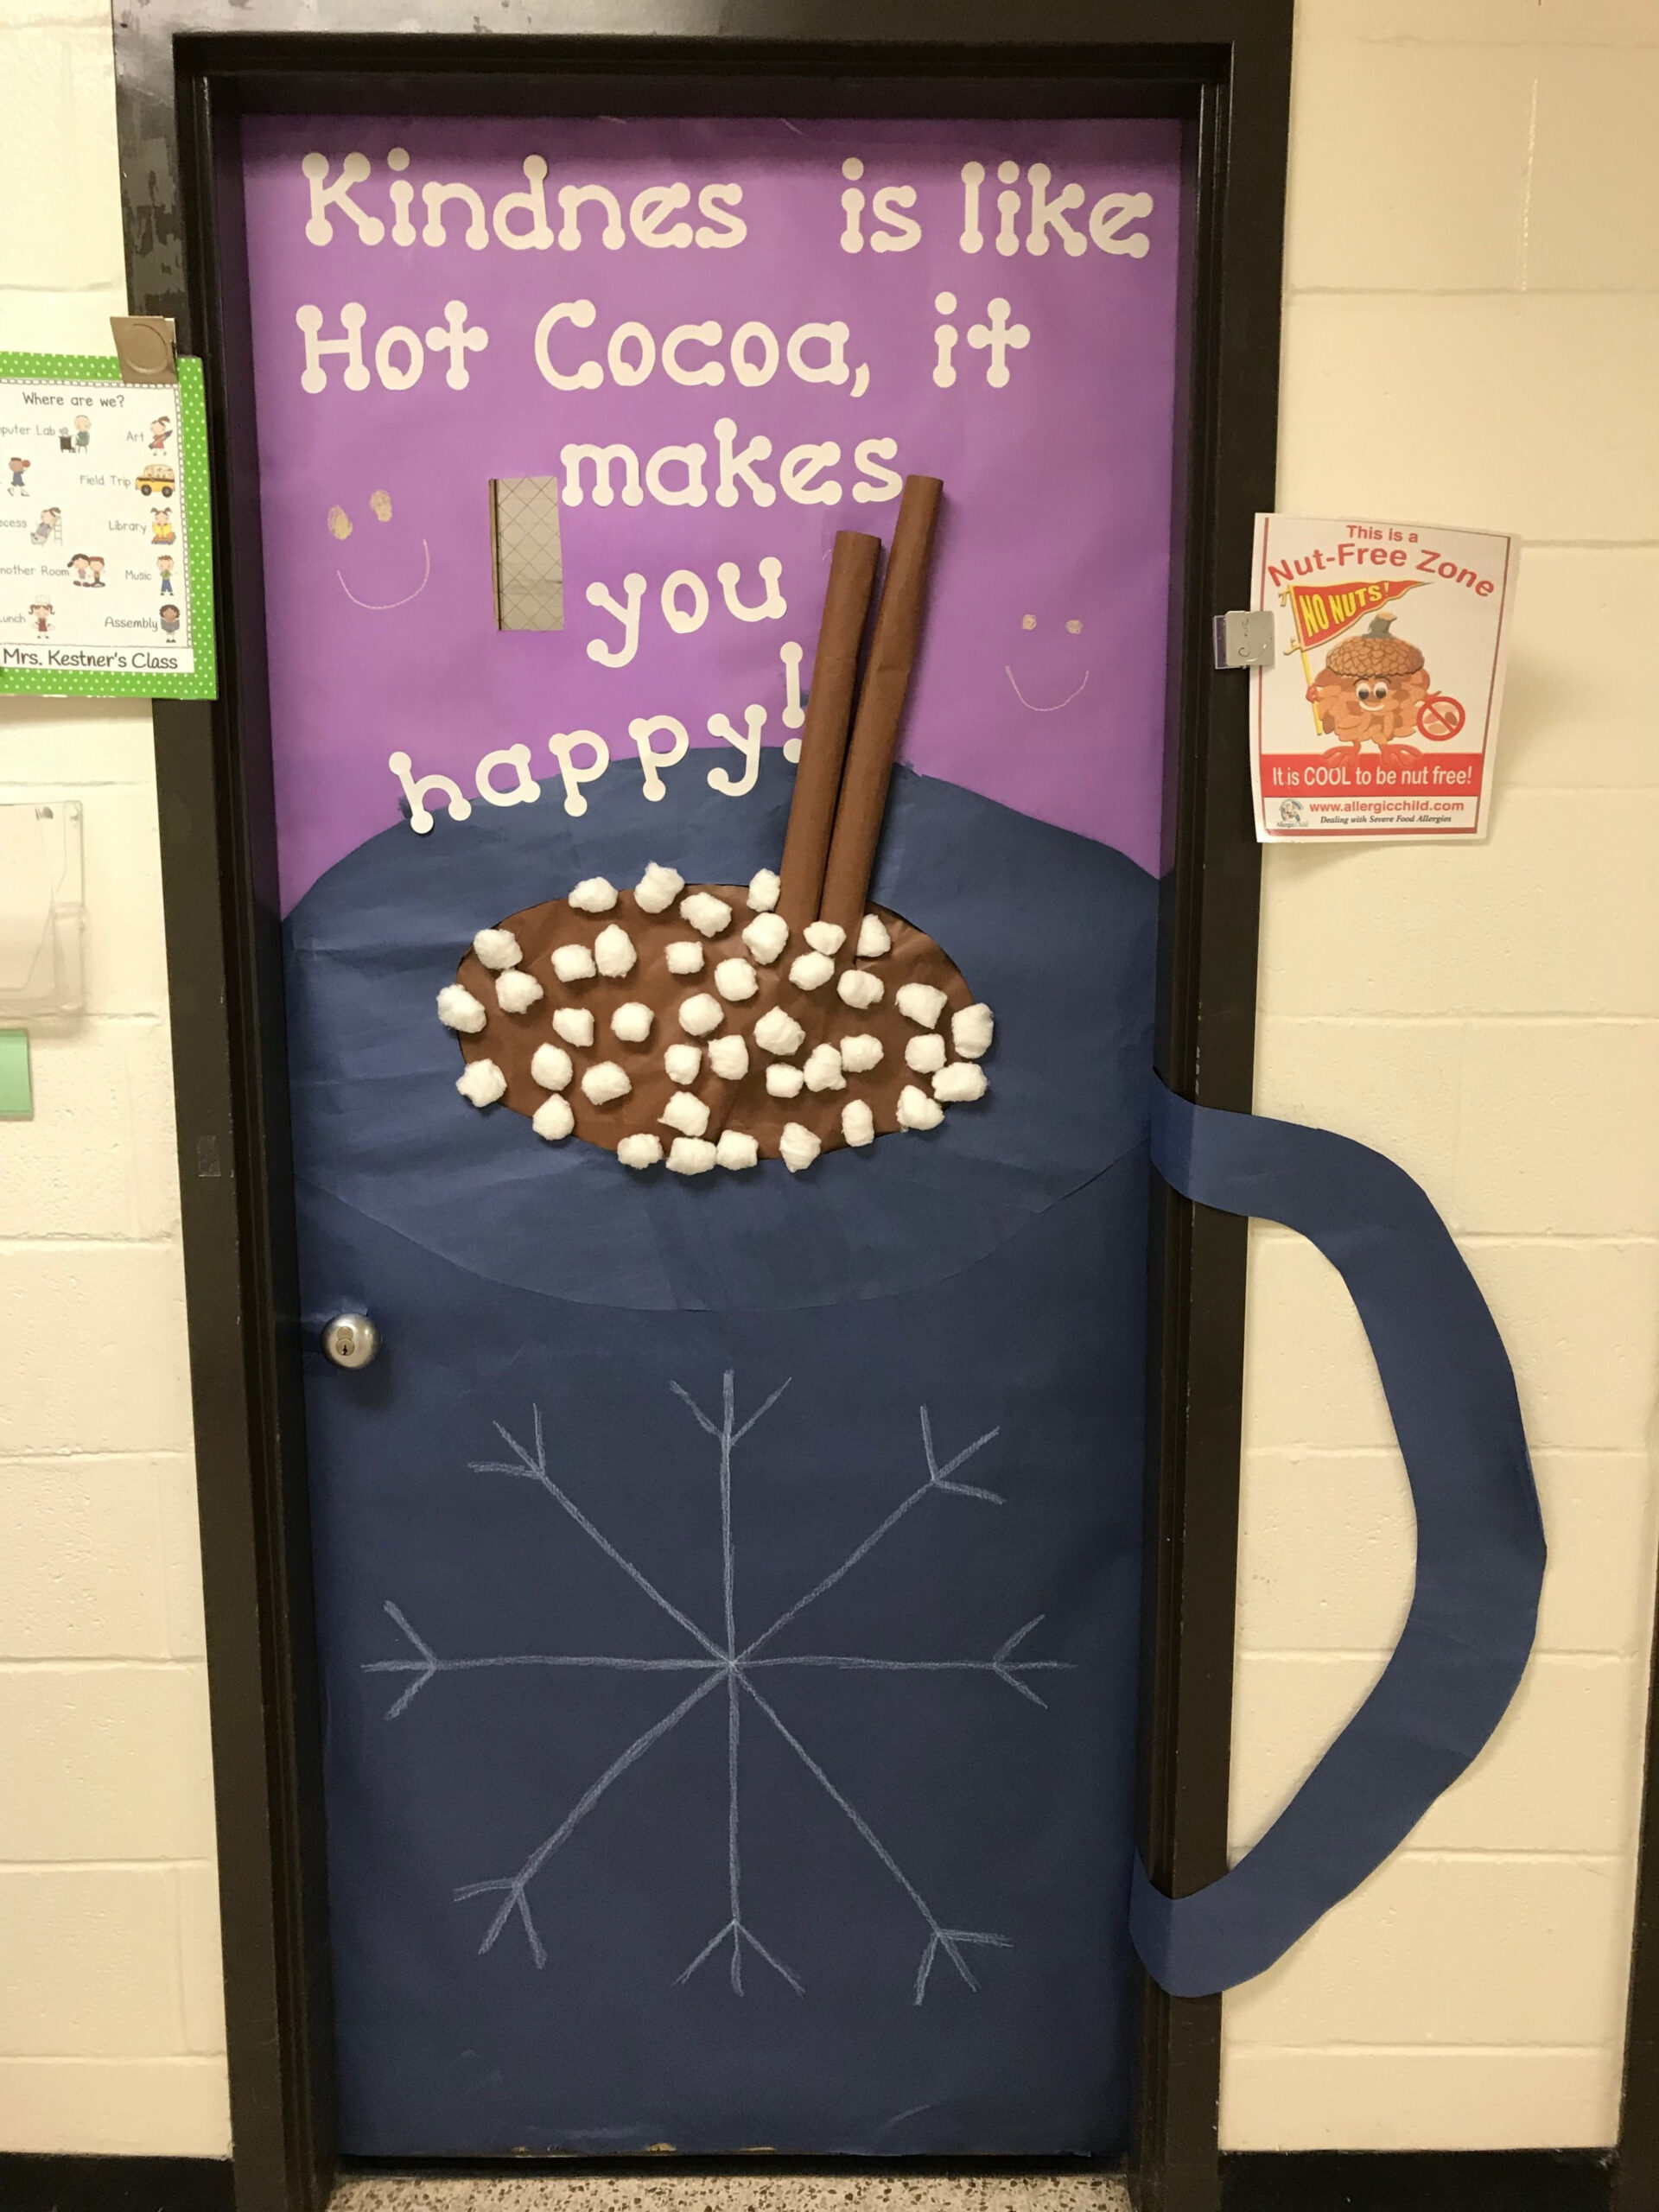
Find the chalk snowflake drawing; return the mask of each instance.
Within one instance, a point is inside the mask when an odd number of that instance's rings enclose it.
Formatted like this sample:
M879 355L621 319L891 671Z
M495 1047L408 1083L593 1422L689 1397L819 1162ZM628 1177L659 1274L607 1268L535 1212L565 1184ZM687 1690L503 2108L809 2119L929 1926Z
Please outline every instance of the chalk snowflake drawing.
M782 1655L766 1650L781 1632L852 1572L917 1506L937 1495L1002 1506L1000 1493L954 1478L1001 1431L990 1428L939 1465L928 1408L918 1407L925 1476L836 1567L755 1637L740 1646L733 1523L733 1459L737 1448L784 1397L787 1379L740 1427L736 1417L734 1370L723 1376L721 1419L713 1419L677 1382L670 1387L717 1450L723 1573L723 1630L712 1636L672 1602L602 1533L549 1471L539 1407L533 1410L533 1445L528 1447L499 1422L493 1423L512 1457L508 1460L471 1463L472 1471L533 1481L697 1649L660 1658L540 1653L451 1658L442 1657L390 1599L384 1609L410 1646L410 1656L365 1662L364 1672L411 1676L385 1716L396 1721L436 1675L510 1668L592 1669L695 1675L696 1684L663 1717L621 1751L513 1872L460 1886L458 1902L489 1896L502 1900L482 1936L480 1955L489 1952L516 1914L537 1968L548 1959L530 1906L531 1886L615 1783L705 1700L723 1691L727 1707L728 1919L677 1979L683 1985L715 1955L727 1951L731 1988L742 1996L745 1947L801 1996L802 1979L760 1941L743 1914L739 1780L742 1719L747 1706L774 1731L855 1830L917 1911L927 1932L913 1985L913 2002L919 2006L941 1952L970 1992L979 1986L964 1954L969 1947L1007 1948L1009 1938L995 1932L945 1925L861 1814L779 1713L755 1678L766 1671L805 1668L902 1674L958 1673L991 1676L1039 1707L1046 1704L1027 1677L1070 1670L1070 1662L1017 1656L1044 1617L1034 1616L984 1658L898 1659L840 1653Z

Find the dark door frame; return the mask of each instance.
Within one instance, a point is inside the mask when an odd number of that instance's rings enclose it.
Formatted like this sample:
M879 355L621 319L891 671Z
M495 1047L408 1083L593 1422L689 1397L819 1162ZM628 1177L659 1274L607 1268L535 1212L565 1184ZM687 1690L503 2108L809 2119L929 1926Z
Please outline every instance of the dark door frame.
M221 698L156 703L156 736L208 1634L237 2202L240 2212L315 2212L335 2170L325 1886L286 1104L255 439L238 165L238 118L249 111L1169 114L1185 122L1194 188L1176 605L1170 639L1170 780L1158 1065L1173 1087L1207 1105L1244 1111L1251 1105L1259 864L1248 793L1244 677L1211 666L1210 617L1249 600L1251 516L1273 503L1291 0L735 0L709 39L696 0L661 0L652 36L350 35L353 0L323 10L341 32L196 34L170 0L117 40L133 311L175 315L182 346L206 359L219 581ZM1155 1235L1141 1845L1154 1880L1184 1894L1225 1871L1247 1224L1165 1196ZM1132 2181L1145 2212L1217 2212L1220 1999L1172 1999L1146 1986ZM154 48L179 27L170 111Z

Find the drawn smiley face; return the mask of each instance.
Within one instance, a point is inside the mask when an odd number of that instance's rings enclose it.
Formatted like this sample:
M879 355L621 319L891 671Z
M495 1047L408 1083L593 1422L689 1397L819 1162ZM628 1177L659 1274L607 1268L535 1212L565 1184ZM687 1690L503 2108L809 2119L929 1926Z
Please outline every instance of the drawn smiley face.
M364 611L385 612L404 606L424 591L432 574L429 539L422 536L417 570L405 536L394 529L383 539L378 527L359 537L349 565L359 590L340 565L335 568L336 579L347 599ZM329 508L325 524L330 535L342 549L354 537L355 526L349 512L338 503ZM393 503L387 491L377 487L369 496L367 511L377 526L393 523Z
M1084 620L1077 615L1060 620L1027 613L1020 618L1019 645L1003 670L1019 702L1030 712L1054 713L1070 705L1082 694L1089 681Z

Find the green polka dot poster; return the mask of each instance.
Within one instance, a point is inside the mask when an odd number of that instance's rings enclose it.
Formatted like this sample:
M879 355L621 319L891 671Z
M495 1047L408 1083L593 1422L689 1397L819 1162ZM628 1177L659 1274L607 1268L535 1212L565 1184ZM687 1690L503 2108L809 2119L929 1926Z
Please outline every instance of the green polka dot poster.
M200 361L181 358L176 384L125 384L115 357L22 353L0 353L0 694L213 697L217 690L204 390Z

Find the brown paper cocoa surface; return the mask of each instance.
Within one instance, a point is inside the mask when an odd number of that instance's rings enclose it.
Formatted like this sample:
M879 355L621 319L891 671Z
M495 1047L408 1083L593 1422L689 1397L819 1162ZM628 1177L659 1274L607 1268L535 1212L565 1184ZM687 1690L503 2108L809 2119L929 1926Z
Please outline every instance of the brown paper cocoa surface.
M784 1125L798 1122L818 1135L826 1151L842 1146L841 1108L855 1098L869 1103L878 1135L899 1129L897 1100L908 1084L931 1096L931 1077L912 1072L904 1059L905 1044L926 1032L899 1013L895 994L907 982L931 983L947 995L937 1028L951 1060L950 1016L976 1001L973 991L935 941L895 914L874 907L888 929L893 949L878 960L855 957L855 931L835 959L835 976L816 991L799 990L787 980L790 964L810 947L797 931L772 967L761 967L741 941L741 930L755 918L742 886L686 887L709 890L733 909L729 928L705 939L672 907L661 915L645 914L627 890L610 912L594 916L556 899L509 916L500 924L520 944L522 967L543 985L543 997L525 1014L507 1014L497 1004L496 977L468 948L455 977L488 1011L484 1030L457 1037L465 1060L493 1059L508 1080L504 1104L529 1117L550 1096L529 1072L537 1047L550 1042L568 1052L575 1072L563 1095L575 1114L576 1137L612 1151L623 1135L654 1133L667 1150L677 1132L658 1118L677 1086L664 1071L664 1053L671 1043L696 1044L704 1053L697 1080L685 1087L709 1106L709 1141L728 1127L756 1136L762 1156L776 1157ZM852 1034L874 1034L885 1047L881 1064L867 1074L847 1074L843 1090L773 1097L765 1088L765 1070L773 1058L752 1041L754 1025L773 1005L781 1005L806 1031L791 1063L803 1066L814 1046ZM614 923L627 932L639 957L628 976L561 982L552 972L551 954L558 945L578 943L592 950L602 930ZM737 1084L722 1081L708 1065L709 1037L690 1037L675 1017L683 1001L705 991L720 1001L724 1019L713 1036L741 1034L749 1045L749 1071ZM620 1065L634 1086L630 1095L602 1106L591 1104L579 1086L583 1071L603 1060ZM756 997L739 1003L721 999L713 981L715 966L728 957L747 959L760 981ZM849 966L875 972L886 985L882 1001L865 1010L848 1007L836 994L838 977ZM645 1044L627 1044L610 1033L610 1016L630 1001L651 1006L656 1017ZM551 1015L563 1006L591 1010L596 1025L593 1047L573 1047L554 1032ZM695 940L704 948L704 969L696 976L671 975L664 957L670 942Z

